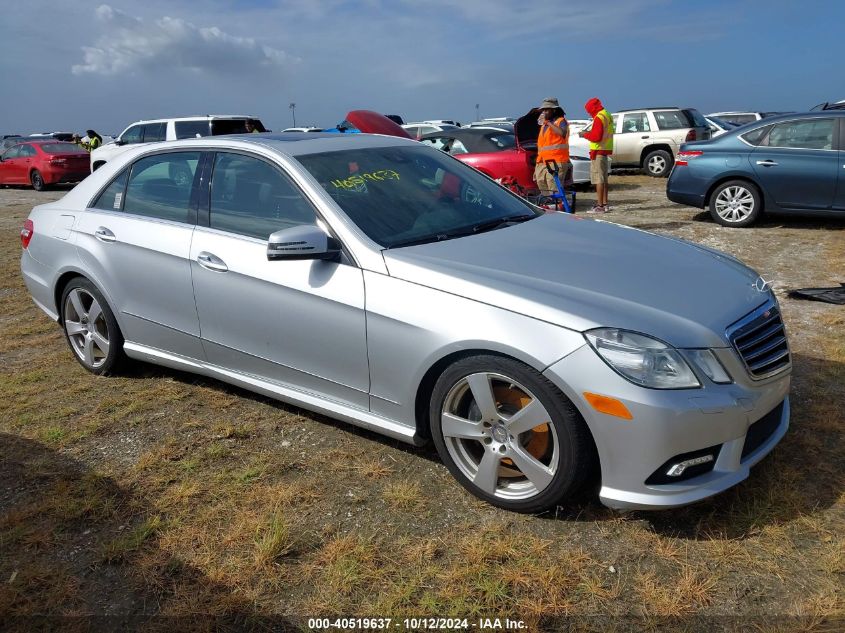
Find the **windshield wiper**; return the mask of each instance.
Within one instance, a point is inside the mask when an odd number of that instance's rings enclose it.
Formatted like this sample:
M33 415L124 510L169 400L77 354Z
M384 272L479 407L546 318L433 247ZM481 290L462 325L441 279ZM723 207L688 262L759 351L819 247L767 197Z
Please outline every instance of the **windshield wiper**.
M400 247L424 244L481 233L505 226L526 221L540 216L534 214L523 214L519 215L503 217L447 232L433 235L396 242L387 247L389 249Z
M538 217L536 214L520 214L522 215L509 216L492 220L475 225L465 234L473 234L488 231L508 225L519 223Z
M417 245L441 241L457 236L450 233L446 234L440 234L425 236L427 237L409 239L396 242L385 248L389 249Z

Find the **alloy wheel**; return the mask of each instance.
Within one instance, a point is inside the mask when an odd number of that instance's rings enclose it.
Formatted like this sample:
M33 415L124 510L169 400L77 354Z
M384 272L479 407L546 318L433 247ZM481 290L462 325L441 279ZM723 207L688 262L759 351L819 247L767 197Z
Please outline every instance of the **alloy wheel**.
M715 209L717 214L726 222L733 223L740 222L746 219L754 212L755 202L753 194L745 187L734 185L725 188L719 192L715 200Z
M649 157L647 165L649 172L653 174L659 174L663 173L666 168L668 164L666 160L663 156L657 155Z
M75 288L68 293L64 308L64 325L71 347L83 363L91 369L97 369L105 363L108 357L110 345L108 325L103 311L97 299L84 288Z
M525 387L504 375L490 372L481 372L469 375L457 382L446 395L441 413L441 429L447 451L461 472L476 486L488 494L506 500L520 500L534 498L550 485L559 467L560 457L559 440L549 413L539 399Z

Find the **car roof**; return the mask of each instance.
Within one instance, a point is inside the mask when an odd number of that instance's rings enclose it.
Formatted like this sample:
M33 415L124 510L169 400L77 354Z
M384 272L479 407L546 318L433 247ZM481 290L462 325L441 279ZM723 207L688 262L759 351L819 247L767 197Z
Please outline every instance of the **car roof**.
M201 146L219 146L231 143L233 147L247 147L252 144L266 147L282 155L294 156L358 148L408 145L420 147L414 139L385 135L360 133L350 134L326 133L322 132L305 134L296 131L288 133L259 133L216 136L160 142L153 145L163 148L174 148L187 145L194 147ZM141 146L151 147L149 143Z
M651 107L630 108L617 110L616 109L615 113L621 113L634 111L655 110L680 110L681 108L674 106L665 106L655 107L653 106Z
M172 117L165 117L154 119L144 120L140 120L130 123L127 127L138 124L142 124L166 122L172 121L176 122L189 121L203 121L220 119L224 120L239 119L258 119L260 118L252 115L196 115L194 116Z

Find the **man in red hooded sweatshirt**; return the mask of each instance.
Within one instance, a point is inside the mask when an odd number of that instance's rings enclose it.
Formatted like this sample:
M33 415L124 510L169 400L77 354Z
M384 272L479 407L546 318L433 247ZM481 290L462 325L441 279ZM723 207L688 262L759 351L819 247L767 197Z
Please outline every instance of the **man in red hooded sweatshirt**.
M590 141L591 177L591 183L596 186L597 196L597 201L595 205L588 213L603 213L608 211L607 195L609 170L609 158L613 152L613 145L614 131L613 120L598 98L592 98L585 105L585 109L592 118L592 125L585 131L579 132L580 136Z

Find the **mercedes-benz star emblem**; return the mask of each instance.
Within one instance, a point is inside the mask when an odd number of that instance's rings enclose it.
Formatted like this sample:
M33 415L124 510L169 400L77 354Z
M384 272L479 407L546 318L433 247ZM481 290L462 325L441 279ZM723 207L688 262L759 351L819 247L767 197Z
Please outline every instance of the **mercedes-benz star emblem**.
M758 292L764 293L768 291L772 288L774 281L772 280L766 280L761 276L759 276L752 285Z

